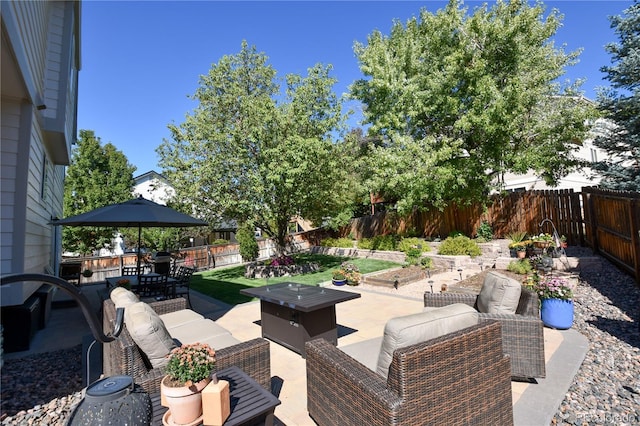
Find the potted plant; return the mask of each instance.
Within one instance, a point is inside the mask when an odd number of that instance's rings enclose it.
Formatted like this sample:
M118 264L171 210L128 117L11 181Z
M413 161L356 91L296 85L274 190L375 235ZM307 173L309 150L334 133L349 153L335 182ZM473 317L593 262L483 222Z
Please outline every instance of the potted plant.
M560 238L560 247L563 248L567 248L568 244L567 241L567 237L564 235L563 234Z
M550 234L546 233L542 233L533 238L534 245L539 248L546 248L550 246L553 242L553 238Z
M169 361L166 367L166 374L161 383L161 403L169 408L171 420L174 424L189 424L195 422L202 414L202 397L201 392L209 383L215 373L215 366L216 362L215 351L207 344L197 343L193 344L185 344L172 350L168 356Z
M567 329L572 326L574 309L573 300L573 291L568 285L568 281L560 277L552 277L550 276L535 280L531 283L531 287L537 294L541 302L541 318L544 324L551 328L562 329Z
M509 246L514 249L516 253L516 257L520 259L524 259L526 257L527 251L527 243L523 241L515 243L514 243Z
M82 272L83 277L89 278L90 277L93 275L93 271L92 270L87 268L88 269L84 269Z
M350 262L342 262L340 271L341 270L345 277L347 285L355 286L359 285L361 277L358 267L354 264Z
M125 278L121 278L123 279L119 279L116 283L118 287L122 287L128 290L131 290L130 280Z
M332 272L332 283L337 286L341 286L346 284L347 278L345 272L341 269L339 269Z

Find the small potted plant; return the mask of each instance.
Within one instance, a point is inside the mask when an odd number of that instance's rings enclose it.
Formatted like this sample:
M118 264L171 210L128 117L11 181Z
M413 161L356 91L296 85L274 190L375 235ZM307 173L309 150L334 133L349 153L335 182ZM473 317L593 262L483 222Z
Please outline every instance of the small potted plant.
M340 269L344 274L347 284L352 286L356 286L360 283L361 275L358 268L355 264L348 262L343 262Z
M567 237L564 235L563 234L560 238L560 247L563 248L567 248L568 244L567 241Z
M128 290L131 290L130 280L125 278L119 279L116 283L118 287L122 287Z
M345 272L341 269L339 269L332 272L332 281L333 285L340 286L345 285L347 280L347 278Z
M172 350L168 356L169 360L166 369L166 374L161 383L161 403L169 408L171 415L171 420L176 424L191 424L202 415L202 397L201 392L211 381L215 371L216 359L214 350L207 344L196 343L194 344L185 344Z
M562 329L567 329L572 326L574 309L573 300L573 292L566 279L561 277L546 276L542 278L534 278L529 287L538 294L541 304L541 318L544 324L551 328Z

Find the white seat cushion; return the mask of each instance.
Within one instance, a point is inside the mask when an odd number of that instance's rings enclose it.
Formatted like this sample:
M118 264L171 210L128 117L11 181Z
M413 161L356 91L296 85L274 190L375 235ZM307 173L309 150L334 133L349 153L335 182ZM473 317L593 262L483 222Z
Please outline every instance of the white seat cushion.
M522 289L521 285L518 281L495 272L491 271L486 276L477 300L477 308L480 313L498 313L515 314L519 301Z
M172 337L166 328L162 320L154 310L150 306L143 302L138 302L128 305L125 309L124 321L127 329L132 338L139 348L147 357L154 368L161 367L168 363L168 358L165 358L176 345Z
M204 340L214 338L218 336L231 335L229 331L209 319L201 319L201 320L171 327L168 330L172 337L178 341L178 344L184 344L200 342L204 342Z
M168 330L171 330L172 327L175 327L204 319L204 317L196 312L189 309L183 309L181 310L159 315Z
M390 319L385 326L383 340L378 359L376 372L384 377L387 377L394 351L398 348L402 348L416 344L478 324L478 318L476 310L465 304L458 303L428 311Z
M140 302L139 297L132 292L122 287L117 287L112 290L110 294L110 298L114 304L116 308L125 307L131 304Z

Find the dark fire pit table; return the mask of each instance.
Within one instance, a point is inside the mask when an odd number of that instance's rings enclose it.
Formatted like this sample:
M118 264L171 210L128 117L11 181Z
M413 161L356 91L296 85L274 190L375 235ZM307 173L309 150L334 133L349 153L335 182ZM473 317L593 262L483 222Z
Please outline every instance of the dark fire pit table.
M337 346L337 339L336 304L361 297L359 293L350 292L321 287L285 282L262 287L241 290L240 293L260 299L262 336L301 354L305 358L305 342L318 338L323 338Z

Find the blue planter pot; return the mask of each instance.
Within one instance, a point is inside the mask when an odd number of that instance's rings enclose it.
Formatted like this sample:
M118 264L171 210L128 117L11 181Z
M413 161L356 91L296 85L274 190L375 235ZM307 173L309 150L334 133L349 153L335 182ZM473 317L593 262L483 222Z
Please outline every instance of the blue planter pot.
M549 299L543 299L541 302L541 319L546 326L557 329L567 329L571 328L573 321L574 309L573 300Z
M338 286L342 286L346 284L347 280L345 279L341 280L337 280L333 279L332 281L333 285Z

